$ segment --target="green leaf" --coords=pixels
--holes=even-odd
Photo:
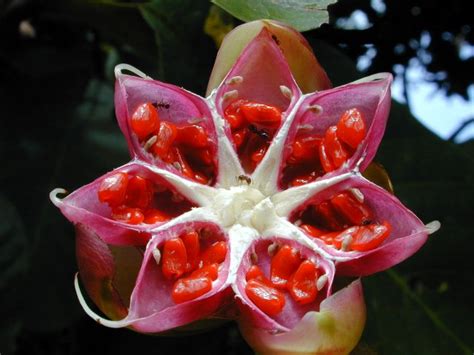
[[[158,76],[154,77],[154,72],[146,73],[156,79],[184,87],[191,91],[204,94],[206,82],[212,67],[213,59],[209,54],[215,52],[215,46],[210,37],[205,34],[203,28],[210,4],[203,1],[183,0],[178,7],[175,0],[155,0],[148,4],[140,6],[140,11],[144,19],[155,35],[155,44],[153,53],[156,58],[156,65],[158,69]]]
[[[329,22],[329,17],[327,7],[338,0],[272,0],[274,1],[266,0],[257,1],[249,0],[212,0],[213,3],[221,7],[239,19],[246,22],[261,19],[270,19],[285,22],[300,31],[305,31],[317,28],[323,24]]]

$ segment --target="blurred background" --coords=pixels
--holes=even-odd
[[[130,63],[155,78],[203,94],[217,50],[216,41],[240,21],[208,1],[182,0],[123,1],[117,0],[1,0],[0,5],[0,105],[0,350],[0,354],[143,354],[147,353],[252,354],[234,324],[230,323],[210,332],[182,338],[142,336],[127,330],[111,330],[96,324],[82,312],[73,290],[73,278],[76,271],[73,228],[49,201],[48,194],[54,187],[64,187],[71,191],[129,160],[126,146],[115,120],[113,106],[113,68],[118,62]],[[474,348],[474,259],[473,254],[474,178],[474,28],[467,1],[414,0],[396,1],[370,0],[341,0],[329,7],[329,23],[304,33],[334,84],[339,85],[375,72],[386,71],[394,73],[393,105],[386,134],[376,159],[385,166],[392,178],[397,196],[424,221],[441,220],[442,227],[415,256],[393,269],[363,279],[369,318],[362,340],[353,354],[471,354]]]

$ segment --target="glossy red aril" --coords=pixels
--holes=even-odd
[[[185,176],[191,179],[203,184],[207,184],[209,180],[205,175],[193,170],[184,155],[178,147],[172,147],[170,155],[175,162],[175,165],[180,172]]]
[[[341,215],[349,222],[353,225],[361,225],[370,223],[372,216],[370,209],[365,205],[361,202],[356,199],[352,193],[348,192],[343,192],[331,198],[331,204],[337,211]]]
[[[346,111],[341,117],[337,125],[337,134],[338,138],[353,149],[356,149],[365,137],[366,133],[366,128],[364,120],[360,111],[354,108]]]
[[[212,280],[216,280],[218,277],[218,269],[219,265],[217,263],[213,263],[213,264],[206,265],[198,269],[191,273],[191,278],[206,277],[207,277]]]
[[[247,102],[240,106],[240,111],[242,115],[249,123],[262,126],[268,128],[278,128],[281,122],[281,111],[276,107],[260,103],[251,102]]]
[[[138,106],[131,118],[131,124],[132,130],[137,136],[140,141],[142,141],[146,139],[150,136],[155,133],[158,128],[159,124],[159,116],[157,111],[151,102],[147,102]]]
[[[247,295],[255,305],[265,313],[273,316],[279,314],[283,309],[286,301],[285,292],[298,304],[305,305],[315,301],[318,293],[317,283],[318,279],[318,269],[312,261],[302,258],[296,250],[287,245],[283,245],[273,257],[270,270],[271,280],[266,277],[261,269],[258,265],[251,265],[245,274],[245,278],[247,282],[245,290]],[[275,278],[275,272],[280,274],[279,278]],[[284,259],[288,259],[285,264],[280,263]],[[281,282],[282,278],[285,282]],[[274,283],[278,280],[278,284]]]
[[[378,247],[385,240],[389,237],[391,230],[391,226],[386,220],[381,224],[371,224],[366,226],[360,227],[359,232],[355,236],[353,241],[351,245],[351,250],[362,251],[366,251],[374,249]]]
[[[227,253],[227,247],[226,242],[222,241],[219,241],[214,243],[204,250],[201,256],[201,259],[203,263],[203,265],[207,265],[215,263],[219,264],[223,262],[225,260]]]
[[[203,148],[208,146],[208,136],[204,129],[197,125],[186,125],[181,127],[177,127],[177,133],[176,142],[180,143],[186,146],[194,148]]]
[[[313,302],[316,298],[318,292],[317,288],[316,283],[318,276],[317,268],[311,261],[305,260],[300,264],[298,268],[292,276],[289,282],[288,287],[290,293],[294,300],[300,304],[304,305]]]
[[[296,164],[306,162],[310,162],[317,159],[319,146],[322,140],[322,139],[317,137],[309,136],[310,137],[297,138],[293,144],[292,149],[292,154],[287,162],[291,164]]]
[[[199,264],[200,248],[199,234],[195,231],[191,231],[193,232],[188,232],[181,236],[181,240],[182,239],[185,246],[186,251],[187,255],[187,262],[186,271],[194,270]]]
[[[253,171],[262,160],[275,133],[277,128],[281,125],[282,113],[277,107],[261,103],[241,99],[231,102],[224,110],[224,117],[227,121],[231,129],[231,136],[245,170]]]
[[[344,148],[336,134],[337,128],[336,126],[332,126],[327,129],[324,139],[324,143],[328,157],[332,163],[335,168],[339,168],[348,160],[349,156],[348,151]]]
[[[126,192],[125,204],[130,207],[133,207],[143,209],[147,208],[150,204],[153,196],[153,189],[150,182],[146,179],[140,176],[130,176]]]
[[[247,282],[245,289],[247,295],[252,302],[260,309],[265,313],[271,316],[274,316],[280,313],[285,305],[285,297],[283,293],[277,289],[258,279],[252,279]]]
[[[263,271],[256,265],[252,265],[248,270],[246,273],[246,281],[248,281],[252,279],[265,279],[265,277]]]
[[[281,246],[273,257],[271,262],[270,277],[271,282],[278,288],[285,288],[288,281],[293,273],[297,268],[301,261],[298,251],[287,245]]]
[[[241,99],[239,100],[234,101],[227,106],[224,111],[224,115],[230,126],[232,130],[238,129],[239,128],[243,126],[245,122],[245,119],[240,110],[241,106],[249,101]]]
[[[136,208],[132,208],[123,206],[120,206],[112,209],[112,218],[116,220],[124,222],[128,224],[132,224],[133,225],[142,223],[144,221],[144,217],[143,213],[140,209]]]
[[[320,237],[328,233],[327,232],[327,231],[317,228],[314,226],[307,224],[301,224],[300,227],[303,230],[308,234],[313,237]]]
[[[210,278],[205,276],[199,276],[197,277],[190,277],[184,278],[177,280],[173,287],[171,295],[174,302],[178,304],[189,301],[193,300],[209,292],[212,288],[212,282]]]
[[[165,121],[161,121],[160,123],[156,141],[151,148],[152,152],[157,156],[166,162],[172,162],[172,158],[168,156],[170,149],[176,138],[177,134],[177,130],[175,125]]]
[[[320,143],[319,150],[319,155],[322,167],[326,173],[335,170],[336,168],[328,152],[327,144],[325,140],[324,140]]]
[[[354,107],[344,112],[340,117],[336,125],[332,125],[326,128],[324,135],[304,134],[304,130],[299,131],[292,145],[291,151],[286,163],[287,164],[283,173],[283,184],[290,186],[299,186],[313,181],[324,174],[336,170],[345,164],[352,156],[365,137],[366,133],[365,123],[359,110]]]
[[[175,238],[166,241],[163,246],[162,265],[162,271],[164,276],[168,279],[177,279],[186,272],[187,266],[187,254],[184,242],[179,238]]]
[[[337,193],[329,199],[308,207],[309,211],[302,212],[303,223],[299,227],[311,237],[320,239],[325,243],[339,249],[346,251],[366,251],[374,249],[381,245],[391,233],[391,226],[389,222],[385,221],[381,224],[374,222],[374,217],[371,209],[364,200],[363,194],[359,190],[355,189]]]
[[[99,201],[105,203],[109,204],[109,206],[114,207],[122,204],[125,198],[127,189],[128,181],[128,175],[125,173],[119,172],[114,174],[103,179],[101,183],[98,191],[98,195]]]
[[[164,212],[157,209],[149,209],[145,211],[144,216],[144,223],[149,224],[153,224],[170,220],[172,218],[169,214],[165,213]]]
[[[317,221],[323,226],[327,229],[332,230],[340,230],[344,228],[344,221],[337,215],[335,210],[333,206],[330,201],[324,201],[314,206],[314,213]]]

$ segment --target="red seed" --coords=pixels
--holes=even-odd
[[[187,260],[187,255],[185,246],[183,242],[180,238],[175,238],[166,241],[163,246],[162,261],[162,271],[164,276],[168,279],[176,279],[183,275],[186,270]]]
[[[152,183],[148,180],[142,177],[138,176],[133,176],[129,178],[126,194],[125,201],[126,206],[145,209],[149,206],[153,197],[153,190]]]
[[[243,116],[249,123],[254,124],[260,125],[269,128],[278,128],[281,122],[281,111],[276,107],[260,103],[250,102],[241,105],[240,110]]]
[[[203,174],[199,172],[195,172],[189,164],[185,157],[182,153],[180,149],[176,147],[171,147],[171,151],[174,158],[174,163],[178,165],[181,173],[185,176],[191,179],[203,184],[207,184],[209,181],[208,177]]]
[[[246,139],[249,131],[248,130],[247,128],[242,128],[244,129],[237,130],[236,132],[232,133],[232,137],[235,145],[238,150],[242,145]]]
[[[241,99],[239,100],[234,101],[228,105],[224,111],[224,116],[229,123],[231,128],[231,130],[235,130],[241,127],[242,127],[245,122],[245,120],[243,116],[240,111],[241,106],[249,101]]]
[[[124,202],[125,197],[128,183],[128,174],[123,172],[118,172],[103,179],[99,187],[98,193],[98,197],[99,201],[104,203],[108,203],[110,207],[116,207],[120,205]]]
[[[260,163],[264,156],[266,152],[268,147],[265,145],[264,145],[251,154],[251,160],[255,163],[257,164]]]
[[[171,216],[170,216],[166,213],[157,209],[149,209],[144,211],[144,223],[149,224],[153,224],[167,221],[171,219]]]
[[[309,162],[318,158],[318,152],[319,146],[322,140],[321,138],[315,137],[310,136],[310,137],[299,138],[294,141],[292,148],[292,153],[288,161],[288,163],[292,164],[296,164],[300,163]]]
[[[334,239],[341,233],[338,231],[336,232],[326,232],[326,233],[319,236],[317,238],[323,241],[325,244],[330,245],[334,245]]]
[[[339,220],[335,210],[332,205],[329,201],[324,201],[316,205],[313,206],[315,216],[320,223],[328,229],[337,231],[341,230],[345,228],[343,221]]]
[[[339,168],[348,160],[350,156],[347,150],[344,148],[336,134],[337,128],[336,126],[330,126],[327,130],[324,138],[324,142],[326,153],[330,159],[335,168]]]
[[[374,249],[381,245],[389,236],[391,231],[391,226],[389,222],[385,221],[381,224],[373,224],[366,226],[360,226],[358,233],[355,234],[354,239],[351,245],[351,249],[357,251],[366,251]]]
[[[200,247],[199,234],[195,231],[191,231],[193,232],[188,232],[182,235],[181,238],[185,246],[187,255],[187,262],[186,271],[190,271],[195,269],[198,266],[200,258]]]
[[[325,140],[324,140],[320,143],[319,150],[319,155],[321,164],[325,172],[327,173],[335,170],[335,167],[330,158],[327,151]]]
[[[187,126],[177,127],[177,131],[176,142],[177,142],[186,146],[194,148],[203,148],[207,146],[209,142],[208,141],[208,136],[206,132],[203,127],[196,125],[185,125]]]
[[[171,123],[163,121],[161,121],[159,126],[159,130],[157,136],[157,140],[151,148],[153,154],[165,161],[169,163],[171,161],[168,161],[170,149],[175,140],[177,135],[177,131],[175,126]]]
[[[301,229],[312,237],[319,237],[325,234],[327,234],[327,232],[316,227],[308,224],[303,224],[299,226]]]
[[[361,225],[369,223],[372,217],[372,214],[369,208],[355,198],[351,193],[347,192],[343,192],[338,194],[331,198],[331,203],[335,208],[350,224],[355,225]]]
[[[318,275],[317,269],[315,265],[309,260],[304,260],[299,266],[291,278],[288,284],[288,288],[291,295],[295,301],[302,305],[311,303],[315,300],[318,292],[316,282]]]
[[[114,220],[118,220],[126,223],[134,225],[142,223],[144,221],[144,217],[143,213],[140,209],[136,208],[131,208],[124,206],[120,206],[112,209],[112,217]]]
[[[264,279],[265,277],[263,271],[256,265],[252,265],[248,270],[246,274],[246,281],[248,281],[252,279]]]
[[[190,277],[193,278],[203,277],[207,277],[211,279],[212,280],[216,280],[218,277],[218,264],[214,263],[215,264],[211,264],[201,267],[203,268],[198,269],[191,273]]]
[[[354,108],[343,113],[337,125],[337,135],[339,139],[355,150],[365,137],[366,133],[366,128],[364,120],[360,111]]]
[[[212,155],[210,149],[193,149],[193,150],[189,152],[198,160],[204,165],[212,165],[214,160]]]
[[[340,249],[342,249],[343,244],[345,240],[350,240],[349,244],[345,246],[345,250],[350,250],[354,239],[356,234],[359,232],[359,226],[352,226],[354,227],[347,228],[344,230],[339,232],[335,232],[331,233],[332,240],[332,244],[335,248]]]
[[[285,304],[285,299],[284,294],[275,288],[268,285],[257,279],[252,279],[247,282],[245,290],[247,295],[252,302],[260,309],[265,313],[271,316],[275,316],[280,313],[283,309]]]
[[[293,248],[287,245],[283,245],[273,257],[271,262],[270,277],[271,281],[276,287],[281,288],[285,288],[288,281],[300,263],[301,259],[298,252]]]
[[[223,262],[225,260],[227,253],[227,246],[225,241],[220,241],[214,243],[210,246],[202,253],[201,258],[203,265],[207,265],[215,263],[219,264]]]
[[[316,180],[317,176],[317,172],[316,171],[312,171],[312,172],[302,175],[300,175],[295,178],[290,182],[289,186],[293,187],[298,186],[304,185],[313,181]]]
[[[171,295],[174,302],[177,304],[193,300],[209,292],[212,288],[212,282],[210,278],[206,277],[189,277],[177,280],[173,286]]]
[[[148,103],[141,104],[135,111],[132,116],[131,121],[131,126],[132,130],[137,136],[140,141],[143,141],[151,135],[156,132],[159,126],[159,116],[157,111],[155,107],[150,102],[146,102]]]

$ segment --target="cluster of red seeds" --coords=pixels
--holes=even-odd
[[[312,261],[302,258],[297,250],[287,245],[282,245],[272,258],[270,269],[270,280],[266,277],[261,269],[256,265],[252,265],[246,273],[246,286],[245,290],[247,295],[252,302],[265,313],[271,316],[275,316],[281,312],[285,305],[285,292],[289,293],[295,302],[301,305],[308,304],[316,300],[318,292],[318,287],[317,282],[319,273],[318,268]]]
[[[209,292],[212,288],[212,282],[218,278],[219,266],[225,260],[227,252],[227,246],[225,241],[217,241],[210,245],[201,252],[201,247],[199,237],[199,233],[195,231],[191,231],[183,234],[179,237],[165,241],[161,250],[161,269],[162,273],[166,279],[175,281],[172,287],[171,295],[174,302],[178,304],[195,299]]]
[[[108,204],[112,210],[111,219],[122,221],[129,224],[138,224],[142,223],[151,224],[167,221],[191,207],[189,203],[185,200],[177,201],[173,201],[173,193],[162,186],[158,186],[151,181],[138,175],[132,175],[125,172],[118,172],[103,179],[98,190],[98,198],[100,202]],[[158,208],[158,203],[163,208]]]
[[[133,114],[130,122],[132,130],[143,145],[145,149],[166,163],[171,164],[185,176],[203,184],[212,183],[215,173],[213,158],[210,147],[209,137],[204,128],[196,124],[191,124],[179,126],[161,119],[157,109],[151,102],[147,102],[140,105]]]
[[[371,209],[363,202],[360,190],[346,191],[337,194],[328,200],[318,204],[310,205],[302,215],[303,224],[299,225],[303,230],[312,237],[319,238],[327,244],[341,250],[365,251],[373,249],[377,247],[390,235],[391,229],[391,225],[386,221],[380,223],[373,223],[373,215]]]
[[[313,181],[318,177],[324,174],[335,170],[342,166],[353,154],[366,135],[366,128],[364,120],[359,110],[353,108],[343,113],[340,118],[337,124],[329,127],[326,131],[324,136],[298,134],[292,146],[292,151],[287,160],[287,164],[283,174],[283,181],[286,186],[299,186]]]
[[[240,99],[229,104],[224,111],[224,116],[230,126],[233,140],[237,151],[245,170],[252,172],[263,158],[274,135],[281,123],[282,115],[281,110],[276,107],[260,103],[252,102],[244,99]]]

